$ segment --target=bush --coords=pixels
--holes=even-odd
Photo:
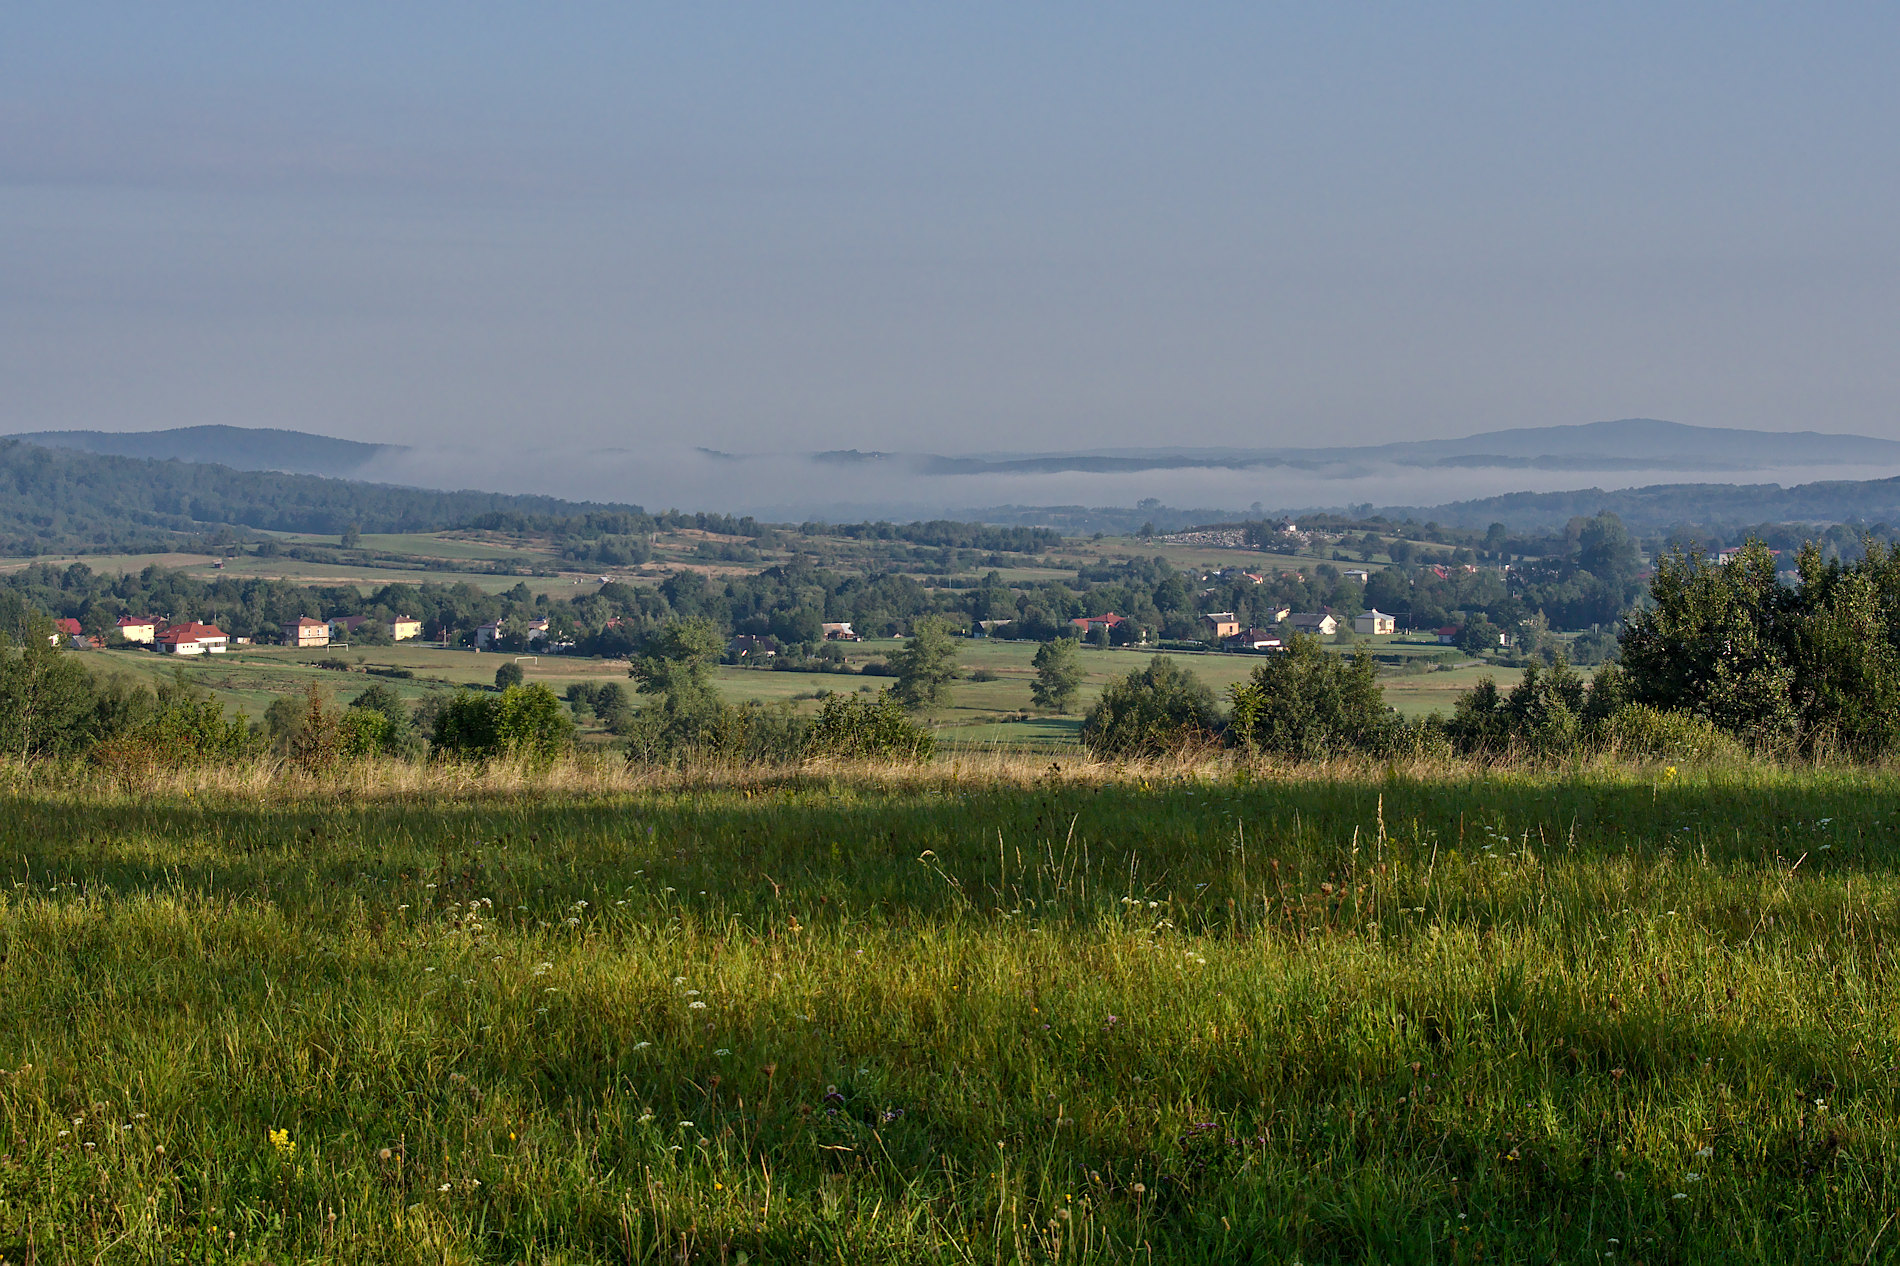
[[[519,686],[523,684],[525,677],[524,671],[519,664],[510,662],[502,665],[496,670],[494,677],[494,683],[497,690],[505,690],[512,686]]]
[[[1111,684],[1086,715],[1081,734],[1083,745],[1099,759],[1163,754],[1214,743],[1220,730],[1220,719],[1213,696],[1204,683],[1169,657],[1157,655],[1144,667]]]
[[[741,705],[720,704],[690,713],[669,712],[658,705],[627,714],[614,731],[627,739],[627,759],[634,764],[734,763],[747,764],[792,762],[803,756],[810,724],[788,704],[769,705],[749,703]]]
[[[805,751],[814,756],[924,761],[934,753],[934,737],[928,729],[910,720],[901,704],[886,690],[869,699],[849,694],[834,694],[826,698],[810,731]]]
[[[1662,710],[1645,704],[1624,704],[1611,714],[1603,726],[1603,742],[1607,750],[1619,756],[1702,763],[1738,762],[1746,758],[1746,750],[1741,743],[1704,718],[1683,712]]]
[[[1249,681],[1233,689],[1228,739],[1247,750],[1301,759],[1311,759],[1344,752],[1386,753],[1393,745],[1398,718],[1386,707],[1372,661],[1364,655],[1349,658],[1326,653],[1315,636],[1295,635],[1284,652],[1255,668]]]
[[[433,740],[436,751],[444,756],[467,759],[488,759],[507,755],[544,763],[567,749],[573,741],[573,720],[558,698],[543,685],[511,686],[495,697],[466,690],[457,692],[435,714]]]
[[[1561,656],[1547,671],[1532,662],[1506,697],[1500,693],[1494,681],[1488,676],[1459,698],[1446,729],[1456,749],[1463,754],[1498,754],[1515,749],[1546,755],[1561,755],[1574,751],[1583,739],[1588,700],[1584,681]]]

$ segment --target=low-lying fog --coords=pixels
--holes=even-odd
[[[1831,465],[1736,471],[1712,462],[1709,470],[1539,469],[1518,467],[1424,468],[1395,465],[1315,471],[1284,467],[1196,468],[1103,473],[1094,472],[938,474],[922,472],[915,458],[898,455],[848,462],[821,460],[802,454],[716,455],[686,445],[609,449],[552,445],[528,438],[498,447],[413,448],[363,471],[361,477],[418,486],[547,494],[572,499],[637,503],[649,509],[715,510],[779,521],[966,516],[973,510],[1002,506],[1133,506],[1150,497],[1169,506],[1266,513],[1345,508],[1358,504],[1427,506],[1518,491],[1552,491],[1704,482],[1797,484],[1832,479],[1873,479],[1900,475],[1900,466]]]

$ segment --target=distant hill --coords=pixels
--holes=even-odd
[[[135,458],[43,446],[0,437],[0,554],[16,556],[69,551],[155,552],[176,548],[180,538],[252,529],[338,535],[351,524],[366,532],[426,532],[465,526],[589,515],[646,517],[641,507],[475,491],[438,491],[275,471],[248,471],[217,464]]]
[[[1061,453],[998,453],[957,456],[920,455],[912,458],[918,470],[930,475],[1043,474],[1065,472],[1124,473],[1153,470],[1283,468],[1321,472],[1336,477],[1386,468],[1726,472],[1859,464],[1900,465],[1900,442],[1855,435],[1814,432],[1770,432],[1690,425],[1655,419],[1626,419],[1574,425],[1505,429],[1453,439],[1320,448],[1189,448],[1100,449]]]
[[[401,446],[358,442],[298,431],[209,425],[144,432],[112,432],[85,430],[25,433],[8,437],[39,446],[126,457],[216,464],[242,471],[271,471],[340,477],[363,475],[377,458],[406,451]]]
[[[1735,529],[1768,522],[1900,524],[1900,478],[1859,481],[1823,481],[1787,487],[1776,484],[1733,485],[1706,483],[1657,485],[1609,491],[1597,488],[1545,493],[1516,493],[1431,506],[1387,506],[1379,512],[1389,517],[1433,520],[1450,526],[1483,527],[1495,521],[1526,530],[1560,525],[1573,517],[1611,511],[1633,528],[1649,531],[1687,525]]]

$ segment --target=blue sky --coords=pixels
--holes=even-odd
[[[1364,442],[1626,416],[1900,436],[1900,195],[1900,10],[1891,5],[585,5],[73,5],[7,5],[0,24],[0,430],[232,423],[421,443],[543,437],[569,445],[693,443],[745,451],[845,447],[958,451],[1122,445]]]

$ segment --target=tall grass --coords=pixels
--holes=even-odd
[[[1900,889],[1892,869],[1896,778],[1868,771],[1332,770],[1285,777],[1225,766],[1055,769],[1047,763],[694,778],[572,766],[552,777],[362,771],[319,785],[259,772],[116,790],[76,775],[14,785],[0,817],[0,1257],[43,1261],[1859,1261],[1899,1254],[1900,1036],[1891,971]]]

